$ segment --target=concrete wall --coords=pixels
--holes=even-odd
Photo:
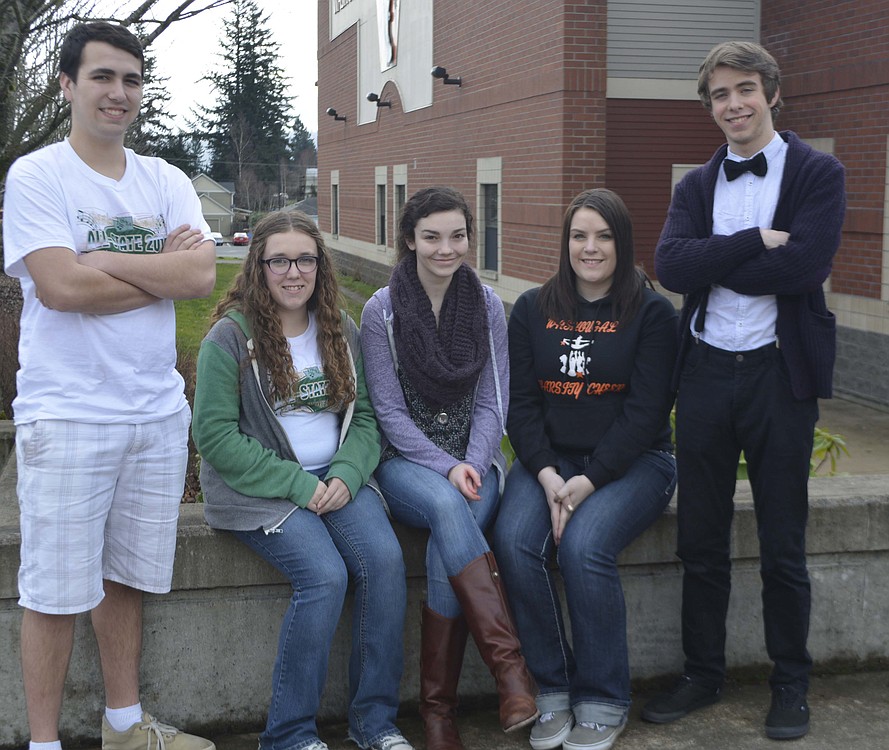
[[[205,733],[262,728],[279,625],[291,592],[278,574],[227,535],[212,531],[203,523],[201,506],[182,506],[173,591],[166,596],[146,596],[144,630],[143,703],[163,720]],[[889,659],[885,628],[873,625],[889,621],[889,594],[884,584],[889,577],[889,483],[885,476],[812,479],[809,560],[814,596],[810,649],[819,665],[835,663],[852,666]],[[627,599],[631,664],[634,678],[650,678],[681,671],[679,613],[680,567],[674,556],[675,514],[672,506],[659,521],[623,553],[621,572]],[[19,541],[12,461],[0,478],[0,716],[0,748],[24,747],[28,734],[20,674],[18,633],[21,616],[16,589]],[[761,623],[756,534],[747,483],[740,484],[734,532],[734,585],[729,623],[728,661],[733,670],[759,669],[765,662]],[[63,709],[62,732],[68,744],[97,740],[103,702],[95,641],[85,616],[79,619]],[[425,589],[423,565],[424,533],[397,526],[409,573],[409,607],[404,642],[406,668],[401,688],[402,700],[412,711],[418,695],[419,612]],[[336,635],[321,712],[322,720],[346,715],[350,606],[346,607]],[[495,686],[471,646],[461,685],[461,695],[491,698]]]
[[[841,326],[838,331],[837,348],[837,355],[835,367],[835,387],[838,392],[864,402],[873,402],[884,405],[889,405],[889,379],[885,375],[889,368],[889,336],[869,331],[862,331]]]

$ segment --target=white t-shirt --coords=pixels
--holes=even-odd
[[[328,395],[329,381],[323,370],[323,364],[317,341],[317,328],[314,314],[309,313],[309,324],[305,332],[299,336],[288,339],[293,365],[299,377],[299,387],[296,394],[287,401],[276,403],[275,412],[290,441],[302,467],[308,471],[327,467],[338,449],[340,416],[329,409]]]
[[[17,159],[8,172],[5,194],[3,232],[6,273],[21,279],[23,298],[16,400],[12,403],[16,425],[40,419],[60,419],[85,422],[137,424],[166,418],[184,408],[183,380],[176,370],[175,318],[172,300],[162,300],[137,310],[105,315],[51,311],[35,297],[35,287],[23,259],[30,253],[46,247],[66,247],[78,254],[91,250],[109,249],[133,253],[159,253],[169,231],[183,224],[202,229],[210,237],[195,190],[184,173],[160,159],[139,156],[127,148],[125,173],[120,182],[95,172],[80,159],[66,140]]]

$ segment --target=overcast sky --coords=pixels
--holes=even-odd
[[[231,8],[205,12],[192,19],[175,23],[160,35],[153,46],[159,74],[169,78],[167,85],[171,96],[168,108],[178,127],[185,128],[192,108],[199,98],[208,101],[213,95],[212,87],[199,79],[219,66],[219,41],[224,31],[223,22]],[[317,3],[304,0],[258,0],[258,4],[270,17],[269,26],[280,45],[282,67],[289,82],[288,94],[295,97],[292,101],[293,109],[311,133],[317,133],[317,7]],[[166,8],[168,4],[162,3],[161,10]],[[169,3],[175,7],[179,1]]]

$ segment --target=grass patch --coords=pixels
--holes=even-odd
[[[361,316],[364,305],[369,298],[377,291],[378,287],[366,283],[352,277],[340,274],[338,277],[340,288],[340,296],[344,307],[355,322],[360,324]]]
[[[241,264],[217,263],[216,268],[216,283],[212,292],[208,297],[188,300],[179,300],[175,302],[177,330],[177,348],[178,352],[196,356],[201,342],[209,329],[210,325],[210,318],[219,300],[228,289],[232,281],[241,268]]]
[[[380,288],[349,276],[341,275],[338,278],[340,285],[359,296],[363,297],[366,302],[371,296]]]

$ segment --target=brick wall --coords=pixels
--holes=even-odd
[[[650,276],[654,277],[654,250],[662,228],[671,198],[671,177],[673,164],[703,164],[724,141],[722,133],[699,101],[665,101],[614,99],[608,101],[607,120],[608,163],[606,175],[607,185],[622,196],[633,218],[636,259]]]
[[[882,269],[883,219],[886,166],[886,138],[889,131],[889,16],[885,0],[818,0],[801,4],[793,0],[773,0],[763,4],[762,42],[775,56],[782,68],[785,108],[778,120],[780,127],[794,129],[806,138],[827,137],[835,138],[835,154],[846,167],[848,205],[842,247],[836,258],[830,286],[833,292],[879,299]]]
[[[433,106],[405,114],[394,85],[388,83],[382,93],[394,106],[379,111],[375,123],[358,127],[351,118],[344,123],[323,115],[319,119],[319,222],[323,231],[330,231],[329,174],[334,168],[340,172],[340,237],[374,243],[374,166],[389,166],[390,214],[393,164],[408,164],[407,194],[432,184],[449,184],[462,191],[475,211],[477,158],[501,157],[501,253],[503,274],[536,281],[553,272],[558,243],[557,230],[565,204],[581,189],[603,184],[605,172],[605,3],[555,4],[547,0],[495,0],[485,3],[458,0],[434,5],[434,59],[453,75],[463,76],[463,87],[434,84]],[[319,107],[346,111],[355,100],[357,37],[353,29],[331,42],[327,41],[327,2],[319,3]],[[389,246],[393,245],[394,219],[389,217]]]

